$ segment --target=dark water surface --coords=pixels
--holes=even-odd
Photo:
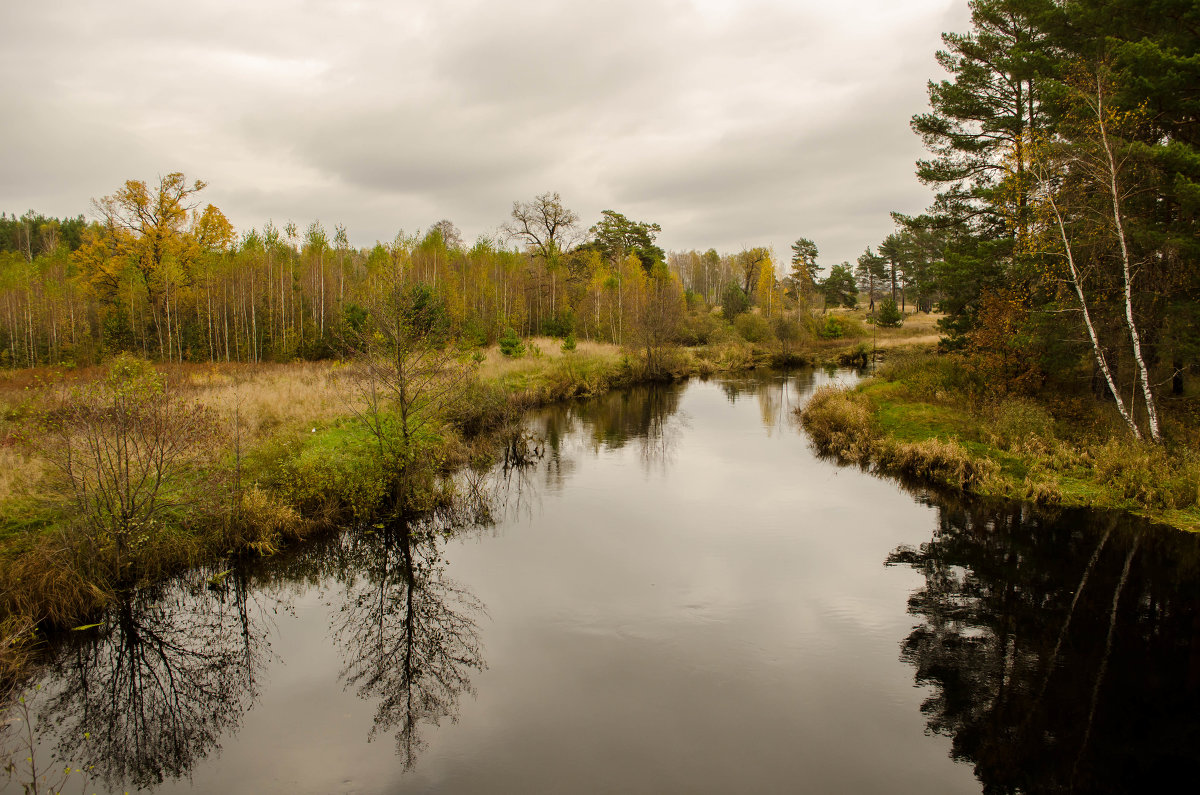
[[[1098,513],[1039,514],[1019,505],[962,505],[914,495],[889,481],[815,458],[792,414],[818,384],[851,375],[807,372],[633,390],[543,411],[529,421],[546,451],[535,465],[464,478],[464,504],[410,527],[354,531],[233,572],[213,586],[204,571],[120,605],[99,628],[73,633],[33,702],[46,721],[39,756],[95,765],[96,789],[208,792],[880,792],[1151,791],[1200,772],[1200,560],[1197,538]]]

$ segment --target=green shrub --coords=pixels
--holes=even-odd
[[[557,338],[563,338],[572,333],[575,327],[576,319],[573,311],[567,310],[559,313],[554,317],[546,320],[542,323],[541,332],[543,335]]]
[[[787,348],[800,342],[805,336],[805,328],[795,317],[785,317],[781,316],[774,319],[772,323],[772,330],[775,337],[783,347]]]
[[[747,312],[737,316],[734,322],[734,327],[740,336],[747,341],[753,343],[762,343],[771,337],[771,330],[769,322],[760,315]]]
[[[963,356],[954,354],[932,354],[919,353],[895,356],[881,365],[877,372],[877,376],[887,381],[903,384],[910,395],[933,400],[960,399],[964,397],[972,399],[989,393],[989,387],[980,374],[967,366]]]
[[[444,419],[465,437],[470,438],[478,435],[483,432],[500,426],[507,422],[513,412],[507,396],[502,388],[497,385],[473,380],[468,382],[458,391],[444,408]]]
[[[1055,439],[1054,420],[1044,408],[1028,400],[1013,398],[1004,400],[995,408],[993,420],[985,429],[988,442],[1001,449],[1014,450],[1025,450],[1041,452],[1050,449]]]
[[[1112,438],[1093,451],[1094,469],[1098,479],[1116,486],[1124,497],[1146,506],[1170,509],[1183,509],[1196,505],[1200,496],[1200,464],[1193,455],[1181,450],[1170,451],[1160,445],[1128,438]]]
[[[299,452],[281,466],[281,486],[288,502],[306,514],[338,512],[344,507],[356,518],[369,518],[387,493],[387,477],[374,440],[366,429],[357,424],[326,429],[301,442]]]
[[[687,347],[711,344],[725,327],[720,318],[707,311],[702,310],[688,313],[683,320],[680,327],[680,342]]]
[[[561,353],[570,353],[576,351],[577,347],[577,341],[573,332],[567,335],[560,347]]]
[[[876,321],[876,325],[882,328],[896,328],[901,326],[903,322],[903,316],[892,297],[889,296],[884,298],[881,302]]]
[[[824,321],[818,321],[818,325],[816,330],[817,336],[823,339],[839,339],[845,336],[845,319],[839,316],[829,314],[824,316]]]
[[[515,358],[520,358],[525,353],[525,346],[520,337],[516,334],[515,330],[509,327],[504,332],[499,341],[500,350],[504,356]]]
[[[734,282],[730,282],[722,293],[721,300],[722,313],[727,321],[731,322],[739,315],[749,310],[750,306],[750,299],[740,286]]]

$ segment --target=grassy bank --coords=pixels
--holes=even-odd
[[[1107,405],[1081,400],[1064,400],[1049,405],[1018,398],[997,399],[990,394],[958,357],[902,356],[881,366],[876,376],[849,390],[822,388],[800,413],[805,427],[819,451],[884,473],[984,495],[1024,500],[1044,505],[1082,506],[1126,510],[1184,530],[1200,531],[1200,430],[1194,422],[1195,400],[1182,400],[1167,409],[1168,442],[1160,446],[1132,439]]]
[[[475,351],[461,377],[436,405],[423,405],[400,452],[381,449],[382,438],[371,431],[361,368],[343,362],[145,366],[153,385],[135,411],[143,425],[176,422],[158,437],[159,450],[177,444],[182,416],[192,437],[173,466],[161,472],[157,508],[114,525],[111,507],[99,513],[79,507],[90,501],[64,471],[64,462],[88,452],[86,428],[58,433],[80,417],[78,405],[95,403],[86,419],[102,418],[107,436],[129,378],[113,387],[111,367],[0,372],[0,678],[12,680],[42,630],[86,623],[119,592],[149,583],[186,568],[242,555],[267,555],[309,535],[395,509],[395,496],[388,489],[398,470],[408,479],[405,508],[421,509],[450,497],[451,473],[463,466],[487,467],[496,459],[528,408],[560,400],[594,395],[654,378],[675,378],[742,367],[754,361],[745,345],[670,351],[658,373],[648,373],[640,358],[613,345],[583,342],[564,352],[561,339],[528,339],[521,357],[504,356],[496,346]]]
[[[84,624],[120,592],[155,581],[186,568],[243,555],[267,555],[310,535],[396,509],[398,497],[389,486],[402,471],[406,480],[404,508],[418,510],[449,498],[450,474],[464,466],[487,467],[503,452],[526,409],[562,400],[592,396],[653,379],[677,379],[777,365],[835,361],[863,347],[861,318],[842,312],[850,336],[783,348],[774,337],[751,342],[730,327],[703,346],[667,348],[655,354],[656,371],[650,372],[640,351],[580,340],[572,347],[552,338],[525,339],[521,356],[504,355],[497,345],[472,351],[451,390],[417,412],[412,439],[394,440],[394,417],[372,430],[361,365],[341,362],[308,362],[288,364],[146,364],[141,375],[112,384],[112,367],[0,371],[0,679],[20,669],[27,649],[42,629]],[[170,466],[147,473],[162,486],[131,501],[149,499],[154,508],[115,520],[113,506],[97,508],[96,488],[106,472],[69,473],[64,466],[96,452],[86,442],[109,436],[114,417],[133,410],[161,450],[174,450]],[[139,378],[144,378],[134,410],[118,402]],[[888,332],[897,339],[914,337],[912,329]],[[128,438],[145,445],[138,428]]]

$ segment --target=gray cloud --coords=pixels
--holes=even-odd
[[[86,213],[91,198],[112,192],[125,180],[180,170],[211,183],[204,196],[244,229],[270,219],[345,223],[354,242],[363,245],[451,217],[471,239],[502,224],[513,201],[554,189],[589,222],[607,207],[662,224],[666,248],[774,246],[783,259],[790,241],[803,234],[817,241],[826,262],[850,258],[891,231],[888,210],[919,211],[930,196],[912,177],[913,161],[923,154],[907,120],[925,107],[924,82],[939,75],[932,56],[941,30],[964,29],[968,11],[961,0],[811,2],[712,0],[614,0],[608,3],[484,0],[425,2],[209,2],[188,6],[118,0],[111,3],[9,4],[0,14],[0,78],[5,121],[0,131],[0,210]]]

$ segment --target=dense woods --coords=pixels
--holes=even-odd
[[[1133,434],[1161,438],[1157,402],[1164,392],[1184,393],[1184,376],[1200,362],[1196,333],[1200,293],[1196,227],[1200,182],[1198,111],[1200,11],[1193,2],[1113,0],[975,0],[971,5],[973,31],[946,35],[938,58],[949,78],[929,85],[930,110],[912,121],[932,155],[918,164],[918,178],[940,191],[929,212],[916,218],[897,217],[899,250],[918,243],[938,252],[925,271],[939,293],[947,348],[963,349],[999,392],[1087,391],[1113,401]]]
[[[113,194],[93,201],[95,220],[46,218],[34,212],[0,218],[0,362],[11,368],[64,363],[89,364],[124,351],[162,361],[286,361],[337,356],[361,327],[367,312],[397,284],[427,286],[446,309],[455,336],[475,344],[494,342],[509,328],[522,335],[568,336],[640,346],[649,337],[672,336],[684,306],[684,287],[695,300],[715,304],[730,283],[764,305],[767,315],[781,313],[781,286],[765,248],[729,255],[688,253],[667,255],[654,241],[660,227],[608,210],[590,230],[553,192],[514,205],[511,219],[499,236],[466,244],[452,222],[443,219],[421,234],[400,233],[369,248],[351,248],[345,227],[327,228],[315,220],[302,229],[290,222],[239,233],[219,208],[202,202],[203,183],[173,172],[152,183],[131,179]]]

